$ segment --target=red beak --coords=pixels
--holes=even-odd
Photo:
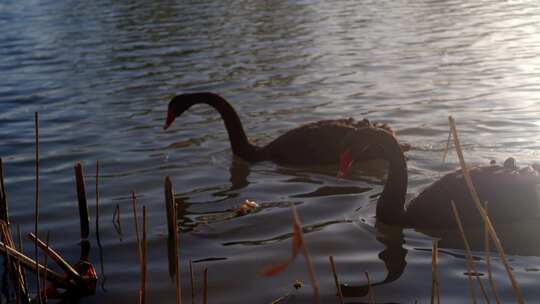
[[[345,151],[340,155],[340,167],[338,172],[337,177],[342,178],[346,177],[350,168],[352,165],[353,161],[351,155],[350,149],[349,149]]]
[[[172,111],[168,110],[166,121],[163,127],[164,130],[168,129],[172,123],[175,119],[175,116]]]

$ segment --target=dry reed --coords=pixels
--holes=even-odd
[[[72,279],[77,283],[81,285],[84,285],[83,279],[77,271],[64,259],[60,255],[45,242],[36,237],[33,233],[29,233],[27,236],[30,240],[37,244],[39,248],[41,248],[68,276],[68,277]]]
[[[51,231],[47,231],[46,240],[46,252],[50,251],[49,250],[50,232]],[[43,266],[44,264],[45,268],[48,268],[48,256],[47,253],[44,257]],[[46,304],[48,301],[47,293],[46,290],[43,294],[43,299]],[[43,277],[43,282],[47,282],[47,272],[44,272],[42,273]]]
[[[42,271],[46,271],[48,280],[56,285],[65,289],[77,289],[78,285],[74,284],[74,283],[67,279],[62,275],[52,270],[45,267],[39,263],[19,252],[15,249],[8,246],[5,246],[3,242],[0,242],[0,246],[2,249],[2,251],[6,250],[6,252],[10,257],[18,260],[22,266],[33,271],[37,273],[41,273]],[[35,270],[38,269],[38,271]]]
[[[25,299],[28,299],[28,289],[26,273],[25,269],[21,267],[20,263],[17,259],[17,266],[21,273],[22,285],[24,286],[25,292],[24,290]],[[21,233],[20,224],[16,224],[16,229],[18,244],[17,249],[18,247],[19,252],[23,253],[24,251],[22,237]]]
[[[175,273],[176,283],[176,302],[177,304],[181,304],[182,300],[181,289],[181,284],[180,255],[179,245],[180,237],[180,232],[176,224],[176,220],[175,219],[175,224],[174,243],[176,255],[175,256],[175,266],[176,266],[175,270],[176,274]],[[176,216],[176,204],[174,204],[175,208],[174,213]]]
[[[368,288],[368,295],[370,303],[373,304],[375,303],[374,294],[372,286],[370,277],[368,272],[363,273],[365,274],[367,280]]]
[[[142,271],[141,280],[141,304],[146,303],[146,295],[147,273],[147,213],[146,206],[143,205],[142,209],[143,215],[143,227],[142,240],[142,256],[141,273]]]
[[[316,277],[315,272],[308,250],[304,240],[301,223],[296,208],[294,204],[292,204],[293,218],[294,225],[298,227],[297,231],[299,235],[298,235],[303,252],[306,262],[308,270],[310,281],[313,289],[314,297],[314,304],[320,304],[320,299],[319,286]]]
[[[339,278],[338,277],[334,260],[333,256],[329,256],[329,259],[336,287],[337,291],[337,294],[339,298],[340,304],[343,304],[344,302],[343,296],[342,293],[340,286]]]
[[[3,248],[6,253],[5,256],[5,267],[6,267],[5,271],[10,274],[14,273],[11,266],[11,262],[9,254],[7,254],[7,242],[4,242],[3,244]],[[1,228],[2,238],[5,239],[6,239],[6,231],[5,226],[2,222]],[[17,293],[17,301],[21,301],[19,299],[19,293]]]
[[[203,284],[203,304],[208,304],[208,268],[205,266],[203,274],[204,275]]]
[[[7,198],[4,181],[4,175],[3,162],[1,156],[0,159],[0,219],[3,219],[9,226],[9,218],[8,213]]]
[[[194,304],[195,302],[195,288],[194,275],[193,270],[192,259],[190,256],[189,261],[189,270],[190,276],[191,294],[191,304]]]
[[[95,217],[96,223],[96,240],[99,246],[101,247],[100,237],[99,228],[99,201],[100,197],[99,192],[99,171],[100,167],[99,164],[99,160],[96,160],[96,164],[95,185],[95,191],[96,209],[96,213]]]
[[[439,304],[440,302],[439,286],[437,270],[438,256],[438,242],[437,240],[433,240],[432,251],[432,281],[431,300],[431,304],[435,304],[435,303]]]
[[[90,230],[89,228],[90,224],[86,193],[84,177],[82,164],[79,162],[77,162],[74,167],[76,178],[76,183],[78,203],[80,220],[81,238],[82,240],[88,239]]]
[[[461,235],[463,241],[465,246],[465,250],[467,274],[468,275],[471,291],[471,295],[473,303],[476,303],[476,294],[474,285],[472,277],[473,271],[479,281],[480,286],[481,286],[483,290],[483,286],[477,275],[477,272],[474,265],[469,245],[460,219],[459,214],[456,207],[455,208],[455,204],[452,200],[451,203],[454,216]]]
[[[35,203],[34,226],[34,235],[38,236],[39,209],[39,116],[38,112],[35,112],[35,172],[36,176],[35,183]],[[39,262],[39,257],[38,246],[36,242],[35,247],[35,269],[37,278],[36,281],[37,292],[39,296],[41,292],[39,269],[40,271],[38,260]],[[38,295],[38,304],[41,303],[41,299]]]
[[[516,281],[509,264],[501,243],[497,235],[489,217],[483,208],[478,195],[474,186],[467,167],[465,163],[460,143],[458,137],[454,119],[449,115],[449,122],[454,140],[455,148],[458,156],[465,180],[475,204],[488,230],[490,236],[494,243],[498,253],[504,266],[519,304],[523,304],[524,301],[522,292]]]
[[[5,231],[2,237],[2,239],[6,244],[12,248],[16,248],[11,234],[6,191],[4,181],[4,171],[3,167],[2,158],[0,158],[0,219],[4,221],[4,226]],[[5,255],[6,259],[5,263],[7,269],[11,269],[8,272],[15,283],[16,293],[17,297],[17,301],[20,302],[22,294],[28,299],[27,292],[27,287],[25,278],[20,265],[17,260],[13,261],[14,262],[9,261],[9,256]]]
[[[484,223],[484,234],[485,250],[486,258],[485,256],[486,261],[486,265],[488,276],[488,281],[490,285],[493,294],[495,298],[497,304],[501,303],[495,284],[493,280],[491,265],[490,242],[488,229],[486,225]],[[486,202],[484,207],[487,214],[488,208],[488,202]]]
[[[135,231],[138,250],[139,265],[140,264],[142,264],[142,251],[140,237],[138,220],[136,204],[136,199],[135,192],[131,192],[132,200],[132,204],[134,223]]]

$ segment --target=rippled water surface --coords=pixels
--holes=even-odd
[[[163,179],[170,175],[178,198],[186,203],[180,213],[184,300],[190,302],[188,258],[193,258],[198,302],[202,300],[202,272],[208,266],[210,303],[268,303],[292,291],[292,284],[297,278],[307,284],[286,303],[311,303],[309,281],[302,258],[297,260],[281,275],[269,279],[258,275],[262,268],[290,256],[291,203],[295,203],[307,232],[305,236],[316,270],[324,303],[338,303],[327,257],[333,254],[341,281],[354,286],[366,285],[365,270],[377,285],[372,288],[376,302],[428,303],[431,289],[431,238],[422,232],[374,225],[375,202],[385,172],[377,165],[360,169],[350,180],[335,179],[335,168],[291,168],[267,162],[250,165],[233,157],[222,121],[213,108],[194,106],[167,131],[162,131],[167,101],[179,92],[212,91],[224,96],[235,106],[251,139],[261,145],[300,124],[321,119],[347,117],[386,122],[396,129],[398,138],[413,145],[408,155],[410,197],[444,173],[457,167],[454,152],[444,164],[441,160],[448,133],[447,115],[456,117],[468,163],[483,164],[513,155],[521,166],[537,160],[540,152],[540,4],[536,1],[308,1],[95,1],[9,0],[0,2],[0,154],[4,162],[11,220],[25,232],[33,231],[34,201],[34,111],[40,115],[40,232],[72,263],[79,258],[79,224],[73,173],[74,162],[84,162],[92,217],[95,221],[95,160],[102,162],[100,228],[103,251],[103,269],[93,233],[90,257],[101,277],[97,295],[82,299],[83,303],[135,303],[138,294],[139,272],[130,195],[135,190],[138,205],[148,206],[149,303],[175,303],[175,289],[168,270]],[[528,303],[540,301],[538,226],[524,224],[522,241],[511,245],[510,263]],[[439,262],[440,299],[445,303],[461,303],[471,300],[461,244],[442,241]],[[503,302],[514,302],[514,295],[498,257],[493,266],[495,284]],[[257,201],[263,207],[254,213],[236,218],[231,210],[246,199]],[[476,251],[478,270],[485,285],[487,274],[482,251]],[[115,230],[111,219],[117,204],[120,208],[122,236]],[[362,288],[355,288],[356,296],[345,298],[350,303],[368,302]]]

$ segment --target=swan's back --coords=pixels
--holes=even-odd
[[[493,165],[475,167],[470,170],[471,177],[482,203],[488,201],[488,213],[492,222],[497,223],[510,222],[531,217],[537,217],[539,212],[539,201],[537,195],[537,188],[540,184],[540,177],[538,172],[530,166],[521,169],[504,166]],[[450,202],[454,201],[459,212],[461,219],[466,226],[477,226],[483,223],[467,187],[461,170],[448,174],[428,187],[419,195],[409,203],[406,213],[407,221],[410,226],[432,228],[457,228]]]
[[[264,158],[271,159],[278,162],[302,165],[313,165],[338,163],[340,154],[343,152],[343,142],[345,138],[349,133],[361,128],[371,127],[380,128],[392,133],[391,128],[386,125],[380,124],[373,124],[367,120],[357,121],[351,118],[349,119],[323,120],[306,124],[292,130],[288,131],[261,149],[261,151],[265,156]]]

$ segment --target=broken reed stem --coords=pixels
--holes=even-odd
[[[46,240],[46,252],[49,252],[49,245],[50,235],[50,231],[47,231]],[[44,260],[43,264],[45,268],[48,268],[48,254],[44,255]],[[42,282],[47,282],[47,272],[44,272],[42,273],[43,277]],[[46,304],[48,301],[47,296],[47,292],[44,292],[43,295],[43,299]]]
[[[438,242],[437,240],[433,240],[432,251],[432,281],[431,300],[431,304],[440,303],[439,285],[438,278],[437,270],[438,256]]]
[[[485,244],[486,262],[486,266],[488,274],[488,281],[490,285],[493,294],[495,298],[497,304],[500,304],[501,302],[494,282],[493,279],[491,267],[490,243],[490,242],[488,229],[484,222],[484,238]],[[488,208],[488,202],[486,201],[484,207],[487,214]]]
[[[100,241],[99,217],[100,212],[99,205],[100,195],[99,190],[99,186],[100,178],[99,180],[100,172],[100,165],[99,160],[96,160],[95,188],[96,210],[95,215],[96,225],[95,229],[96,237],[97,245],[98,243],[100,261],[100,265],[102,280],[102,287],[105,291],[105,282],[106,280],[104,268],[104,262],[102,245]]]
[[[449,150],[452,137],[452,133],[450,129],[449,131],[447,141],[444,152],[442,159],[443,162],[446,161],[446,158],[448,155]]]
[[[168,236],[169,258],[169,275],[175,277],[176,297],[176,302],[177,304],[181,303],[181,278],[179,244],[179,231],[177,223],[177,206],[174,199],[174,193],[170,177],[166,176],[164,183],[164,192],[167,216]]]
[[[366,280],[367,278],[368,288],[368,294],[370,303],[373,304],[375,303],[374,294],[372,286],[370,277],[368,272],[365,272]]]
[[[132,192],[132,205],[134,222],[136,238],[138,250],[139,263],[142,264],[142,251],[140,239],[137,211],[136,204],[136,199],[135,192]]]
[[[310,279],[311,284],[313,289],[314,299],[314,304],[320,304],[320,299],[319,286],[316,277],[315,272],[308,250],[306,245],[304,241],[303,232],[301,228],[301,223],[296,208],[294,204],[292,204],[293,218],[294,222],[300,227],[299,232],[299,236],[300,242],[306,262]]]
[[[21,279],[20,274],[19,268],[17,263],[12,263],[11,258],[10,260],[9,254],[5,253],[4,256],[4,266],[7,273],[15,283],[16,293],[16,299],[19,304],[20,300],[21,294],[21,289],[22,285],[20,279]],[[4,242],[4,249],[7,253],[7,246],[13,246],[10,232],[6,222],[0,220],[0,227],[1,237]]]
[[[34,233],[37,237],[38,235],[39,209],[39,116],[38,112],[35,112],[35,172],[36,176],[35,183],[35,198]],[[36,280],[37,292],[39,296],[41,293],[39,270],[39,257],[38,246],[36,242],[35,247],[35,269],[37,278]],[[41,303],[41,298],[42,297],[38,296],[38,304]]]
[[[174,196],[172,184],[170,177],[166,176],[164,184],[165,199],[167,215],[168,233],[169,237],[173,237],[175,233],[176,229],[176,217],[174,200]]]
[[[180,239],[180,231],[178,228],[175,219],[175,235],[174,233],[175,241],[174,239],[175,247],[175,253],[176,251],[175,259],[175,263],[176,269],[175,267],[176,275],[176,302],[177,304],[181,304],[181,298],[182,300],[181,291],[181,278],[180,261],[181,263],[180,256],[180,248],[179,250],[180,243],[179,245]],[[175,216],[177,214],[176,209],[176,204],[174,204],[175,207],[174,212]]]
[[[139,303],[143,304],[146,303],[146,294],[147,272],[147,215],[146,206],[142,206],[143,216],[143,232],[142,236],[143,240],[142,241],[142,255],[141,274],[142,272],[141,279],[141,302]]]
[[[204,271],[203,290],[203,304],[208,304],[208,269],[205,265]]]
[[[11,265],[11,261],[9,255],[8,253],[7,255],[7,245],[5,241],[3,245],[4,248],[3,248],[6,253],[5,256],[5,264],[6,270],[8,274],[13,274],[13,271]],[[5,232],[4,225],[2,225],[2,233],[4,236]],[[17,291],[17,300],[19,300],[19,294]]]
[[[49,245],[38,238],[32,233],[30,233],[26,236],[32,241],[36,243],[46,254],[48,256],[66,273],[69,278],[74,280],[77,284],[84,285],[83,279],[77,271],[64,259],[53,249]]]
[[[466,254],[466,260],[467,270],[469,274],[469,277],[472,281],[471,275],[473,271],[477,281],[480,286],[481,291],[487,303],[491,303],[490,302],[482,282],[478,276],[478,272],[472,258],[471,250],[467,239],[465,233],[458,211],[453,200],[451,203],[455,219],[457,224],[463,241],[465,246]],[[475,302],[475,298],[473,301]]]
[[[6,244],[15,249],[15,244],[13,240],[9,226],[10,225],[7,201],[7,196],[5,188],[4,179],[4,175],[3,162],[1,157],[0,160],[0,219],[4,221],[3,226],[5,231],[4,231],[2,239]],[[12,278],[15,283],[16,290],[17,302],[19,303],[23,294],[27,299],[27,286],[20,265],[17,261],[11,262],[8,255],[6,253],[5,258],[5,264],[8,271]],[[24,302],[28,302],[27,300]]]
[[[20,264],[17,260],[11,260],[7,254],[4,254],[4,265],[5,269],[9,275],[14,284],[15,289],[17,294],[17,299],[20,300],[20,296],[23,295],[28,298],[27,286]],[[14,249],[16,248],[15,243],[12,237],[11,231],[8,224],[4,220],[0,220],[0,237],[3,242],[9,247]]]
[[[0,247],[2,251],[6,250],[9,255],[13,258],[18,260],[22,266],[28,269],[37,273],[36,270],[37,268],[39,272],[46,271],[48,280],[57,285],[63,288],[68,289],[76,289],[79,287],[67,279],[62,275],[59,274],[54,271],[47,268],[21,253],[15,249],[8,246],[5,246],[3,242],[0,242]]]
[[[195,288],[194,275],[193,270],[192,259],[190,256],[189,261],[189,270],[190,276],[191,294],[191,304],[195,304]]]
[[[462,169],[465,180],[475,204],[488,230],[490,236],[494,243],[498,253],[504,266],[519,304],[524,304],[523,293],[518,285],[503,249],[502,245],[487,214],[483,208],[478,195],[474,186],[467,167],[465,163],[462,151],[458,137],[454,119],[450,115],[448,118],[454,141],[455,147]]]
[[[96,240],[99,246],[101,246],[100,240],[99,225],[99,160],[96,160],[96,166],[95,185],[95,189],[96,209],[96,216],[95,214],[96,222]]]
[[[21,273],[23,284],[25,291],[25,297],[28,298],[28,287],[27,282],[26,271],[25,269],[21,267],[20,263],[17,259],[17,263],[18,267],[21,271]],[[18,248],[19,252],[24,253],[23,243],[21,233],[20,225],[18,224],[17,223],[16,228],[18,240]]]
[[[329,259],[336,287],[338,296],[340,301],[340,304],[344,304],[344,301],[340,286],[339,278],[338,277],[334,260],[333,256],[329,256]]]
[[[80,221],[81,239],[88,239],[89,235],[89,216],[85,186],[83,170],[81,162],[77,162],[74,167],[76,178],[76,185],[78,202]]]
[[[1,157],[0,160],[0,219],[4,220],[9,226],[9,219],[7,202],[7,198],[4,181],[4,175],[3,162]]]

